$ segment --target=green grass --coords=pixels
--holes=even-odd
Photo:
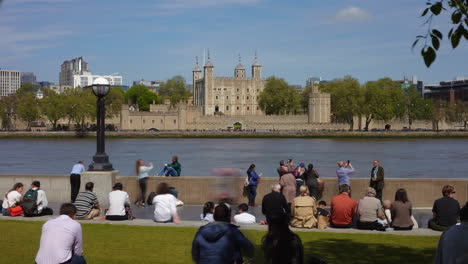
[[[197,228],[179,227],[159,227],[92,224],[82,224],[84,239],[84,255],[89,263],[129,263],[133,264],[146,263],[191,263],[191,243]],[[298,232],[302,240],[305,251],[305,257],[315,256],[331,263],[358,263],[362,264],[371,263],[432,263],[439,237],[405,236],[375,234],[347,234],[304,232]],[[5,220],[0,222],[0,252],[2,252],[1,263],[33,263],[39,244],[42,222],[16,221]],[[256,245],[255,263],[262,263],[263,256],[260,246],[261,238],[266,231],[248,230],[242,232]]]

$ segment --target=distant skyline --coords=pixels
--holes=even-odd
[[[452,50],[445,35],[436,61],[430,69],[425,68],[418,47],[412,53],[411,45],[417,35],[425,34],[424,20],[419,16],[425,7],[424,1],[396,0],[392,1],[346,0],[315,1],[309,0],[284,1],[276,0],[153,0],[135,2],[116,0],[4,0],[0,7],[0,68],[35,73],[38,81],[51,81],[57,83],[61,62],[80,56],[87,62],[92,73],[101,75],[116,73],[123,76],[126,86],[142,78],[146,80],[164,80],[180,74],[190,83],[196,55],[203,64],[203,50],[209,48],[216,76],[232,76],[240,53],[245,67],[249,70],[257,50],[264,77],[275,75],[285,79],[291,84],[304,85],[309,76],[319,76],[326,80],[351,75],[363,82],[384,77],[400,80],[405,76],[415,75],[426,83],[436,83],[460,76],[468,76],[466,65],[468,50],[467,40],[462,40],[458,49]],[[444,29],[448,28],[447,17],[436,18],[435,26]]]

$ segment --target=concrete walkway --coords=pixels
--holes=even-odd
[[[328,228],[323,230],[315,229],[308,229],[290,228],[296,232],[313,232],[336,233],[345,233],[368,234],[385,234],[411,236],[440,236],[442,232],[434,231],[430,229],[424,228],[415,229],[411,231],[390,231],[384,232],[353,229],[340,229]],[[97,219],[93,220],[80,220],[79,223],[90,224],[107,224],[116,225],[139,226],[153,226],[176,227],[199,227],[206,224],[206,222],[198,221],[183,221],[179,224],[169,223],[157,223],[149,219],[137,219],[130,221],[112,221]],[[30,218],[26,217],[16,217],[0,216],[0,220],[36,221],[45,221],[57,217],[56,215],[52,216],[46,216]],[[267,226],[258,224],[250,224],[248,225],[240,225],[240,230],[262,230],[267,231]]]

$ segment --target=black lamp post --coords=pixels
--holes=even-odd
[[[89,171],[109,171],[113,170],[113,165],[109,162],[109,158],[105,151],[105,108],[104,97],[109,93],[110,89],[110,85],[108,80],[104,78],[100,77],[93,81],[92,85],[87,87],[91,87],[93,92],[97,97],[97,149],[96,153],[93,157],[93,163],[89,165]]]

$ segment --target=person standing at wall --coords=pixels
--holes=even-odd
[[[78,194],[80,189],[81,179],[81,173],[85,171],[86,171],[83,160],[78,162],[72,168],[71,174],[70,174],[71,194],[71,203],[74,203]]]
[[[376,190],[376,198],[382,201],[382,194],[384,186],[384,168],[380,166],[380,164],[378,160],[374,160],[373,163],[373,167],[371,170],[370,185],[368,185]]]
[[[140,195],[135,204],[141,206],[145,206],[145,201],[147,185],[147,181],[149,176],[149,172],[153,169],[153,165],[150,163],[145,163],[143,160],[139,159],[136,162],[136,176],[137,174],[140,190]]]
[[[257,188],[260,177],[256,172],[256,168],[255,164],[251,164],[247,170],[248,184],[247,189],[248,187],[248,200],[249,198],[248,205],[251,206],[255,206],[255,200],[257,193]]]
[[[338,188],[343,185],[347,185],[349,187],[348,194],[351,198],[351,194],[350,175],[352,174],[356,171],[355,170],[350,162],[348,160],[348,163],[344,163],[343,161],[339,161],[338,163],[337,161],[338,167],[336,170],[336,172],[338,180]]]

